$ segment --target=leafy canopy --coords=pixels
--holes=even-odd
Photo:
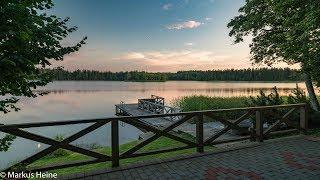
[[[62,61],[64,56],[76,51],[86,42],[86,37],[79,42],[69,46],[63,46],[62,41],[71,33],[77,30],[77,27],[68,27],[69,18],[64,19],[53,15],[48,15],[45,12],[54,7],[52,0],[1,0],[0,3],[0,87],[0,111],[7,113],[10,109],[19,110],[14,104],[18,101],[17,96],[36,97],[37,95],[33,90],[38,86],[43,86],[51,81],[51,76],[44,69],[51,65],[50,61]],[[6,150],[9,145],[6,140],[13,139],[7,137],[0,139],[0,150]]]
[[[240,15],[232,19],[228,26],[231,30],[229,35],[235,37],[235,43],[242,42],[244,37],[250,35],[253,37],[252,43],[250,45],[252,57],[251,58],[254,63],[264,63],[270,65],[277,62],[284,62],[291,64],[300,63],[303,71],[309,73],[312,77],[320,86],[320,7],[320,1],[316,0],[246,0],[245,5],[239,9]]]

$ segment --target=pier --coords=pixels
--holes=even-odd
[[[154,114],[169,114],[176,113],[180,112],[180,109],[168,106],[165,105],[165,98],[159,96],[153,95],[149,98],[142,99],[138,99],[138,103],[126,104],[122,102],[119,104],[115,104],[116,110],[116,115],[119,116],[142,116]],[[161,129],[171,124],[176,121],[177,121],[182,117],[180,116],[173,116],[169,117],[160,117],[145,119],[140,119],[138,120],[144,123]]]
[[[122,102],[116,105],[116,116],[140,116],[159,115],[172,114],[181,112],[180,109],[168,106],[165,105],[165,98],[155,95],[151,95],[151,97],[143,99],[138,99],[137,103],[125,104],[127,103]],[[174,123],[182,119],[185,116],[158,116],[153,118],[135,119],[135,121],[138,121],[146,125],[148,125],[158,129],[164,129]],[[211,122],[203,123],[203,136],[206,138],[210,137],[212,133],[217,133],[226,126],[224,124],[218,121],[214,121],[216,122]],[[186,122],[176,127],[172,130],[179,133],[183,132],[196,137],[196,128],[197,128],[195,123]],[[220,140],[224,140],[232,138],[240,137],[230,132],[229,132],[218,138]],[[139,128],[144,133],[139,136],[144,139],[151,135],[145,129]]]

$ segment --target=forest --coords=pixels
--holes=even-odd
[[[260,68],[258,69],[243,69],[237,70],[233,69],[221,70],[195,71],[180,71],[173,73],[163,73],[159,72],[155,73],[151,72],[140,71],[112,72],[108,71],[104,72],[88,70],[84,70],[68,71],[62,69],[50,70],[55,80],[83,80],[106,81],[136,81],[147,82],[149,81],[162,82],[170,80],[183,81],[301,81],[303,80],[300,72],[301,71],[287,68]]]

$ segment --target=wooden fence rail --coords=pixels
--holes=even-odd
[[[111,161],[114,168],[120,165],[119,160],[123,159],[175,151],[184,149],[195,148],[200,153],[204,152],[204,146],[209,146],[218,144],[251,139],[255,139],[261,142],[271,134],[275,132],[278,133],[292,131],[299,131],[304,133],[308,130],[307,112],[307,108],[306,104],[292,104],[290,105],[268,106],[258,107],[238,108],[187,112],[183,112],[164,114],[156,114],[141,116],[127,116],[85,120],[69,121],[47,122],[0,125],[0,131],[6,133],[34,141],[49,145],[51,146],[21,161],[18,165],[28,165],[60,148],[79,153],[94,158],[91,160],[71,163],[69,164],[62,164],[46,167],[41,167],[28,170],[32,171],[40,171],[85,165],[90,164]],[[111,122],[111,147],[112,151],[111,155],[107,155],[75,146],[70,143],[103,126]],[[154,133],[154,135],[128,150],[120,154],[119,145],[119,122],[123,122],[131,125]],[[22,130],[28,128],[70,125],[76,124],[92,124],[60,142],[53,139]],[[148,152],[138,152],[141,148],[163,136],[178,141],[185,144],[185,146]],[[196,142],[188,140],[170,132],[175,128],[181,125],[191,119],[196,119]],[[240,130],[239,123],[249,118],[255,121],[253,131],[247,131],[249,135],[231,139],[221,140],[217,139],[230,130]],[[223,123],[225,127],[208,138],[204,140],[204,131],[203,127],[204,121],[204,117],[212,118]],[[158,117],[181,117],[176,121],[164,129],[159,129],[141,121],[141,119],[157,118]],[[271,110],[287,109],[291,109],[267,129],[263,129],[264,117],[264,113]],[[232,120],[224,119],[220,118],[216,119],[214,114],[233,112],[240,112],[244,113],[239,118]],[[290,115],[297,111],[300,115],[298,124],[293,125],[290,122]],[[289,124],[295,128],[284,131],[278,131],[278,127],[283,123]],[[3,170],[8,171],[14,169],[15,165]]]
[[[150,101],[148,100],[150,99],[139,99],[138,102],[138,108],[141,109],[148,111],[155,114],[169,114],[176,113],[180,111],[179,109],[168,106],[167,106],[157,103]]]

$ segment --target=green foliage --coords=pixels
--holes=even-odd
[[[150,73],[142,71],[143,72],[133,71],[131,72],[126,72],[125,79],[123,80],[128,81],[166,81],[167,79],[167,78],[166,74],[158,73]]]
[[[273,88],[270,94],[266,94],[264,91],[260,91],[260,94],[255,97],[235,97],[225,98],[221,97],[199,96],[195,95],[191,96],[186,96],[175,99],[172,103],[173,106],[180,108],[183,112],[190,111],[210,110],[219,109],[223,109],[236,108],[247,107],[266,106],[270,106],[286,104],[307,103],[309,107],[309,116],[310,122],[316,122],[320,117],[320,113],[313,111],[310,107],[310,100],[306,97],[305,93],[302,89],[297,86],[288,97],[282,97],[280,96],[276,87]],[[270,110],[264,111],[264,116],[267,123],[273,123],[284,115],[289,109],[277,109],[275,110]],[[217,114],[215,118],[226,118],[233,119],[243,114],[244,113],[239,111],[235,112],[221,113]],[[299,112],[297,111],[290,116],[291,121],[296,122],[299,120]],[[204,119],[207,121],[212,121],[212,119]],[[250,118],[254,121],[254,116]],[[314,126],[313,124],[310,126]]]
[[[299,81],[303,80],[298,70],[295,70],[287,68],[283,69],[269,68],[262,68],[258,69],[247,69],[235,70],[231,69],[223,70],[197,71],[181,71],[174,73],[154,73],[133,71],[129,72],[104,72],[84,70],[79,70],[71,72],[60,69],[58,70],[50,71],[54,74],[55,80],[98,80],[121,81],[155,81],[178,80],[207,81]]]
[[[192,111],[210,110],[219,109],[223,109],[236,108],[245,107],[246,105],[245,103],[248,98],[246,97],[214,97],[199,95],[194,95],[190,96],[186,96],[182,97],[176,99],[172,101],[173,106],[180,108],[183,112]],[[238,112],[216,113],[214,118],[221,118],[225,119],[228,118],[236,118],[239,114],[239,110]],[[212,121],[212,119],[205,117],[204,121]],[[190,122],[195,122],[193,118]]]
[[[266,95],[264,91],[260,90],[260,94],[258,96],[254,97],[250,97],[250,100],[246,103],[249,107],[262,106],[267,106],[280,105],[284,103],[284,101],[283,97],[280,96],[276,87],[273,87],[271,93],[267,95]]]
[[[246,102],[247,106],[251,107],[260,106],[268,106],[281,105],[285,103],[284,98],[280,96],[276,87],[273,87],[271,93],[267,95],[266,95],[264,91],[260,90],[260,94],[255,97],[250,97],[250,100]],[[274,109],[270,110],[267,110],[263,111],[263,115],[266,122],[271,124],[273,123],[280,118],[286,110],[282,109]],[[254,120],[255,118],[253,117],[252,119]]]
[[[216,109],[223,109],[234,108],[245,107],[246,105],[245,103],[248,98],[246,97],[214,97],[199,95],[194,95],[190,96],[184,96],[173,100],[172,102],[173,106],[180,108],[181,110],[185,112],[190,111],[211,110]]]
[[[6,135],[2,138],[0,138],[0,151],[7,151],[11,145],[13,141],[15,138],[15,136],[11,135]]]
[[[19,99],[18,99],[14,97],[10,97],[12,98],[7,98],[3,100],[0,100],[0,112],[2,112],[6,113],[10,112],[10,109],[12,109],[16,111],[20,110],[21,109],[15,106],[15,103],[17,103]]]
[[[70,154],[71,152],[67,150],[63,149],[57,149],[57,150],[53,152],[49,155],[47,156],[56,157],[65,156]],[[60,142],[64,140],[64,137],[61,135],[57,135],[54,137],[54,141],[55,140]]]
[[[288,104],[305,103],[309,104],[310,106],[310,103],[309,99],[307,99],[306,93],[300,88],[299,88],[297,84],[296,87],[293,91],[292,89],[292,94],[290,94],[287,100]],[[308,108],[312,109],[310,107]]]
[[[93,143],[89,145],[89,149],[92,150],[102,148],[102,146],[96,143]]]
[[[246,0],[245,5],[239,9],[240,15],[232,19],[228,26],[231,30],[229,35],[235,37],[235,43],[241,42],[245,36],[251,35],[253,37],[252,42],[250,45],[252,57],[252,61],[256,63],[264,63],[268,65],[271,65],[277,62],[285,62],[291,65],[292,64],[301,63],[303,72],[310,74],[313,79],[319,83],[320,83],[320,31],[320,1],[310,0]]]
[[[20,109],[14,105],[18,101],[17,96],[35,97],[43,94],[36,94],[33,90],[39,86],[43,86],[52,80],[52,74],[44,69],[52,64],[48,61],[61,61],[65,55],[69,54],[78,50],[86,42],[86,37],[74,45],[70,46],[63,46],[61,42],[71,33],[77,30],[77,27],[68,27],[69,18],[64,19],[56,16],[45,13],[54,7],[52,0],[6,0],[0,2],[0,78],[0,112],[9,113],[12,109],[16,111]],[[7,147],[8,143],[3,140],[13,141],[12,136],[1,139],[0,147]],[[1,150],[8,150],[6,148]]]
[[[311,128],[316,127],[320,127],[319,118],[320,120],[320,112],[315,111],[311,106],[311,104],[310,100],[306,95],[306,94],[302,89],[298,87],[298,84],[296,87],[289,96],[287,100],[288,104],[305,103],[307,104],[308,113],[309,121],[309,125]],[[298,114],[296,111],[296,116],[298,116]]]
[[[176,73],[172,73],[168,75],[168,79],[173,80],[188,80],[211,81],[297,81],[302,80],[301,76],[299,71],[287,68],[282,69],[272,68],[258,68],[256,69],[231,69],[219,70],[197,71],[180,71]]]
[[[14,172],[18,172],[27,171],[27,165],[26,164],[18,163],[19,164],[15,164],[15,166],[11,167],[10,170]]]

